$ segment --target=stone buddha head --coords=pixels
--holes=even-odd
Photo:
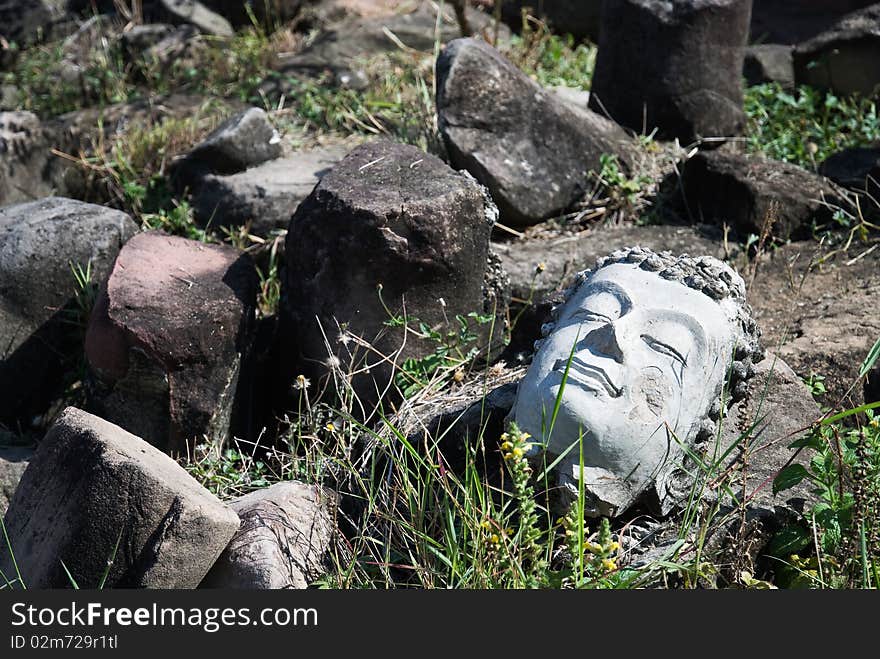
[[[578,494],[578,480],[583,480],[587,515],[618,515],[651,490],[664,513],[670,504],[673,474],[681,465],[686,447],[713,435],[723,406],[745,395],[747,378],[753,373],[752,363],[760,359],[759,334],[746,301],[744,280],[729,267],[713,257],[674,256],[637,247],[617,251],[599,260],[594,270],[577,273],[575,284],[564,292],[564,301],[553,310],[553,320],[542,328],[544,338],[536,343],[536,354],[519,388],[511,417],[533,437],[535,452],[544,448],[551,458],[564,455],[557,467],[560,485],[571,496]]]

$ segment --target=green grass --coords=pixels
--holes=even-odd
[[[846,98],[803,86],[790,93],[774,82],[746,89],[744,108],[748,117],[747,146],[750,152],[761,153],[770,158],[792,163],[813,170],[825,159],[836,152],[848,147],[868,146],[880,140],[880,120],[874,100],[855,96]]]

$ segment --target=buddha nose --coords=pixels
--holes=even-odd
[[[614,322],[608,322],[595,329],[585,336],[582,342],[583,346],[595,354],[613,359],[616,363],[623,363],[623,353],[618,341],[617,330]]]

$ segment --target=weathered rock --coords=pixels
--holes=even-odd
[[[99,418],[74,408],[68,408],[50,429],[25,472],[6,513],[5,525],[21,577],[28,588],[56,588],[71,587],[64,567],[81,588],[97,588],[110,561],[105,587],[193,588],[198,585],[239,527],[238,515],[201,486],[176,462],[139,438]],[[5,543],[0,546],[0,568],[6,576],[17,574]]]
[[[743,50],[746,44],[752,1],[748,0],[683,0],[672,3],[660,0],[620,0],[603,4],[599,46],[589,107],[609,116],[620,124],[638,132],[650,133],[656,127],[659,137],[689,143],[704,137],[740,136],[745,127],[742,85]]]
[[[796,83],[829,90],[842,95],[856,93],[872,95],[880,81],[880,2],[859,11],[848,14],[827,30],[797,47],[793,53]]]
[[[250,224],[250,233],[264,237],[276,229],[286,229],[293,213],[301,201],[308,196],[322,177],[347,153],[342,147],[328,147],[296,153],[290,156],[269,161],[239,173],[226,176],[210,174],[200,180],[192,200],[196,219],[203,225],[232,227]]]
[[[453,171],[439,159],[410,146],[378,140],[356,148],[320,181],[310,196],[301,203],[291,221],[286,244],[287,272],[284,303],[291,326],[291,345],[300,347],[303,368],[319,377],[333,372],[335,360],[329,360],[328,347],[344,369],[369,367],[352,378],[352,386],[368,412],[389,390],[392,369],[385,356],[393,356],[398,363],[432,353],[437,345],[410,335],[405,340],[401,329],[387,326],[391,314],[402,314],[444,331],[454,328],[448,320],[471,313],[503,313],[506,304],[502,294],[486,290],[489,253],[489,236],[497,211],[481,187],[471,177]],[[378,351],[367,351],[350,337],[360,337]],[[489,327],[471,322],[471,329],[484,336]]]
[[[856,387],[847,398],[843,397],[857,380],[860,366],[880,334],[880,319],[876,312],[876,301],[880,288],[877,272],[880,267],[880,254],[861,243],[854,243],[848,250],[838,251],[839,246],[822,246],[811,240],[778,246],[762,255],[757,263],[746,267],[755,269],[754,281],[749,285],[749,298],[764,336],[764,343],[783,359],[802,379],[814,374],[825,376],[826,394],[819,400],[824,406],[857,405],[862,402],[861,387]]]
[[[0,515],[4,515],[25,470],[34,453],[32,448],[20,446],[0,446]]]
[[[162,17],[173,24],[190,23],[194,25],[203,33],[221,37],[228,37],[234,34],[233,28],[227,19],[210,9],[204,4],[196,0],[158,0],[158,5],[166,16]]]
[[[522,26],[522,9],[529,8],[530,14],[545,21],[556,33],[570,34],[579,39],[588,39],[595,42],[599,37],[602,0],[506,0],[502,5],[503,17],[511,28],[518,29]]]
[[[337,84],[358,89],[367,83],[360,70],[363,60],[382,53],[398,51],[402,43],[406,48],[424,52],[433,52],[436,36],[442,44],[462,35],[449,5],[445,7],[440,17],[440,34],[435,35],[438,22],[438,6],[420,2],[415,10],[386,16],[352,16],[332,25],[301,51],[289,56],[281,56],[275,66],[282,77],[316,74],[331,72]],[[471,10],[467,13],[471,28],[478,33],[492,29],[491,18],[479,11]],[[283,83],[283,79],[274,81],[265,90]]]
[[[880,200],[880,148],[876,147],[850,148],[834,154],[821,163],[818,170],[820,174],[841,185],[859,191],[864,191],[874,198]]]
[[[155,232],[141,233],[126,244],[98,298],[86,335],[86,357],[92,375],[90,405],[98,414],[169,452],[184,452],[205,439],[221,446],[228,436],[241,367],[253,336],[257,279],[251,259],[232,247],[204,244]]]
[[[261,589],[304,589],[325,573],[336,526],[334,521],[335,495],[325,489],[296,482],[282,482],[246,495],[230,503],[230,507],[238,514],[241,520],[240,528],[202,583],[203,588]]]
[[[754,43],[766,43],[795,45],[810,39],[847,14],[872,4],[875,0],[758,0],[753,3],[750,33],[750,41]]]
[[[578,111],[533,81],[485,42],[473,39],[460,39],[448,44],[437,61],[437,103],[439,127],[454,166],[468,171],[489,189],[501,212],[502,222],[516,226],[527,226],[560,213],[583,196],[589,184],[588,172],[600,170],[600,155],[616,154],[624,167],[628,158],[630,139],[618,126],[587,110]]]
[[[766,222],[772,222],[770,228],[774,237],[784,240],[810,237],[813,225],[829,221],[834,213],[829,204],[840,203],[832,185],[825,179],[794,165],[755,156],[715,151],[699,153],[687,161],[682,172],[682,183],[689,215],[697,221],[730,226],[744,238],[750,234],[761,235]]]
[[[777,83],[786,89],[794,88],[794,77],[793,50],[791,46],[780,44],[762,44],[750,46],[746,49],[743,67],[743,74],[749,87],[765,83]]]
[[[175,175],[181,178],[186,185],[190,185],[197,181],[200,176],[210,173],[223,174],[233,174],[281,156],[282,148],[280,136],[270,122],[265,111],[259,108],[251,107],[235,115],[223,123],[194,148],[176,168]]]
[[[783,360],[773,354],[768,354],[756,367],[747,398],[732,408],[722,421],[719,456],[734,447],[724,466],[736,464],[737,482],[735,494],[754,508],[760,508],[771,512],[777,507],[787,507],[792,510],[802,511],[805,503],[816,503],[816,498],[809,483],[803,483],[791,489],[773,494],[773,479],[789,462],[808,466],[811,455],[808,451],[797,452],[790,448],[791,443],[801,438],[823,414],[802,380]]]
[[[0,206],[49,196],[53,194],[64,193],[64,163],[51,153],[52,137],[33,113],[22,111],[17,112],[0,112]]]
[[[64,383],[63,374],[81,350],[77,335],[76,318],[69,310],[78,288],[71,268],[78,266],[85,270],[90,268],[93,281],[101,280],[108,273],[120,248],[137,230],[135,223],[123,212],[63,198],[48,198],[43,200],[0,208],[0,359],[0,422],[30,424],[31,416],[41,412]]]

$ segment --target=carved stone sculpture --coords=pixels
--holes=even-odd
[[[645,494],[653,493],[663,512],[672,504],[676,468],[681,466],[686,447],[713,435],[723,404],[743,397],[754,362],[760,360],[759,334],[746,301],[744,281],[731,268],[713,257],[674,256],[637,247],[621,250],[599,260],[595,270],[578,273],[574,286],[565,292],[565,301],[553,310],[553,322],[545,324],[532,364],[520,385],[512,416],[521,429],[532,434],[535,451],[545,448],[550,457],[564,456],[557,466],[560,486],[572,496],[577,496],[579,476],[584,480],[586,514],[616,516]]]

